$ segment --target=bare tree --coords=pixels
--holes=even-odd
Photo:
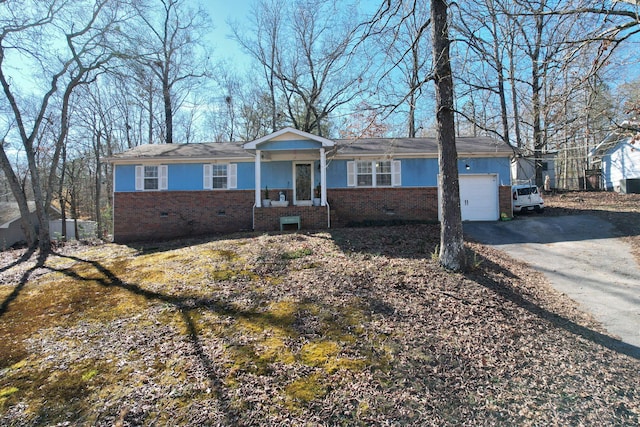
[[[406,127],[405,134],[409,137],[415,137],[418,129],[417,122],[417,113],[419,109],[419,101],[425,98],[426,84],[431,79],[431,43],[429,31],[429,0],[404,1],[396,5],[397,10],[391,20],[382,22],[375,32],[376,36],[372,38],[370,45],[371,50],[377,49],[381,46],[389,46],[384,49],[385,61],[382,73],[375,89],[379,99],[378,111],[398,110],[406,105]]]
[[[505,64],[507,58],[508,44],[514,37],[512,24],[501,11],[501,6],[494,0],[484,0],[483,2],[467,4],[464,8],[458,8],[458,17],[456,29],[470,52],[466,56],[468,73],[459,73],[458,78],[468,90],[458,94],[464,98],[471,97],[471,106],[475,107],[473,98],[476,91],[487,92],[498,97],[499,111],[501,130],[486,120],[478,120],[477,111],[474,107],[470,115],[462,111],[457,111],[473,123],[474,129],[481,127],[487,132],[496,134],[509,145],[510,141],[510,132],[509,111],[507,107],[506,69]],[[485,102],[482,110],[486,112],[489,104]]]
[[[456,28],[467,49],[463,66],[458,66],[459,95],[472,101],[483,99],[483,109],[457,111],[477,128],[498,135],[505,141],[518,147],[530,149],[535,159],[535,180],[538,185],[542,184],[543,155],[549,150],[562,149],[580,133],[579,123],[584,126],[590,123],[588,118],[593,115],[588,97],[582,95],[589,92],[593,79],[598,79],[616,44],[613,36],[621,38],[619,33],[625,27],[624,37],[629,35],[628,14],[606,16],[583,6],[590,3],[579,0],[558,3],[545,0],[484,0],[483,2],[465,5],[458,8],[459,22]],[[491,111],[499,111],[500,122],[493,116]],[[587,143],[585,138],[580,145]]]
[[[151,74],[160,82],[164,112],[164,130],[166,143],[173,143],[174,131],[174,115],[197,81],[208,74],[207,56],[203,40],[204,31],[208,26],[208,18],[203,8],[191,9],[187,0],[159,0],[160,8],[138,6],[137,10],[146,28],[150,30],[150,37],[142,36],[135,38],[136,46],[132,46],[132,51],[139,55],[138,61],[146,66]]]
[[[283,49],[284,40],[283,35],[286,4],[285,0],[259,0],[254,5],[251,18],[255,28],[255,35],[246,35],[241,32],[237,23],[230,23],[235,38],[242,47],[260,63],[269,96],[271,132],[276,132],[279,120],[277,93],[279,89],[276,74],[276,68],[278,61],[278,57]]]
[[[310,0],[293,5],[276,0],[260,3],[269,13],[255,17],[255,33],[250,38],[236,32],[235,37],[240,44],[264,68],[272,104],[272,124],[278,118],[273,114],[277,91],[282,95],[287,115],[292,126],[307,132],[324,133],[324,122],[334,110],[353,101],[363,90],[361,86],[368,64],[357,63],[353,50],[357,37],[357,25],[352,24],[353,10],[336,0]]]
[[[39,226],[38,240],[40,250],[46,253],[50,248],[48,209],[52,198],[56,171],[62,148],[69,129],[69,107],[71,96],[76,87],[91,82],[96,71],[101,69],[118,54],[108,48],[113,45],[111,38],[121,33],[118,26],[123,18],[119,2],[112,0],[96,0],[86,9],[59,0],[48,0],[40,3],[28,15],[11,3],[1,3],[3,20],[0,36],[0,80],[5,98],[11,108],[14,129],[12,133],[20,140],[28,164]],[[19,85],[12,85],[13,77],[6,58],[17,52],[41,67],[42,75],[50,78],[38,102],[35,113],[31,114],[28,107],[29,103],[19,92]],[[56,138],[48,172],[39,169],[36,160],[36,142],[45,120],[49,115],[49,106],[54,96],[59,96],[58,107],[55,117],[59,124],[59,132]],[[35,245],[35,234],[33,225],[29,223],[25,192],[12,185],[12,190],[20,208],[23,226],[29,245]],[[56,33],[64,42],[64,49],[57,51],[57,58],[49,63],[40,47],[41,37]],[[12,167],[7,157],[4,144],[0,146],[0,162],[6,175],[12,176]]]
[[[464,247],[459,191],[459,185],[455,139],[454,107],[453,100],[453,79],[450,60],[450,48],[448,14],[448,6],[446,0],[431,0],[431,13],[434,63],[434,80],[436,87],[436,106],[437,134],[439,157],[439,184],[442,196],[440,200],[442,216],[441,221],[441,232],[439,257],[441,265],[450,270],[459,271],[466,269],[466,259]]]
[[[440,205],[442,214],[439,259],[440,264],[445,268],[454,271],[463,271],[467,265],[463,238],[459,191],[459,183],[457,163],[457,152],[455,142],[455,118],[453,78],[450,57],[450,47],[448,5],[446,0],[430,0],[430,18],[418,26],[424,29],[431,25],[432,55],[433,70],[417,80],[423,84],[431,80],[435,82],[436,104],[436,125],[439,154],[439,186],[441,190]],[[419,13],[417,0],[407,0],[399,3],[384,2],[369,21],[365,24],[364,37],[370,37],[384,30],[386,26],[396,22],[398,16],[401,22],[407,19],[412,14]],[[411,52],[411,48],[407,45],[407,52]]]

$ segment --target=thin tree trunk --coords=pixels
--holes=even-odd
[[[420,86],[419,71],[419,59],[420,61],[417,40],[412,48],[412,73],[411,77],[409,102],[408,125],[408,138],[415,138],[416,134],[415,114],[416,112],[416,89]]]
[[[149,86],[148,109],[149,110],[148,133],[148,144],[153,144],[153,85],[150,79]]]
[[[516,82],[516,73],[514,59],[514,41],[512,40],[509,45],[509,77],[511,88],[511,96],[514,119],[514,129],[516,144],[517,148],[522,148],[523,146],[520,127],[520,121],[518,101]]]
[[[464,249],[460,204],[457,159],[457,152],[455,142],[455,127],[453,101],[453,83],[449,53],[448,15],[447,11],[448,7],[445,0],[431,0],[431,15],[433,31],[434,78],[436,87],[437,123],[437,136],[439,152],[439,182],[442,196],[440,201],[442,214],[440,248],[439,258],[441,266],[454,271],[463,271],[466,267],[466,259]]]
[[[545,139],[543,138],[542,119],[542,101],[541,96],[542,88],[540,80],[542,71],[540,61],[542,45],[543,25],[544,27],[543,18],[540,14],[535,16],[536,28],[536,39],[534,49],[531,56],[532,62],[532,69],[531,67],[532,78],[531,82],[532,90],[533,130],[535,183],[538,187],[543,185],[541,161],[542,155],[542,150],[545,144]]]
[[[35,247],[36,241],[36,231],[34,225],[31,223],[29,209],[26,196],[18,178],[12,168],[8,158],[4,149],[5,140],[0,140],[0,165],[6,177],[13,195],[18,205],[21,217],[21,226],[23,230],[27,244],[31,248]]]
[[[66,215],[66,202],[64,194],[64,188],[65,174],[67,153],[66,152],[66,147],[63,147],[62,151],[61,162],[61,171],[58,190],[59,194],[59,200],[61,216],[61,234],[63,241],[67,241]]]
[[[500,101],[501,115],[503,131],[503,139],[505,143],[510,144],[510,140],[506,97],[505,90],[505,81],[503,64],[499,41],[497,37],[497,28],[496,15],[495,11],[492,11],[492,21],[494,37],[493,38],[494,55],[496,59],[496,66],[498,78],[498,92]]]
[[[165,120],[166,144],[173,144],[173,124],[172,103],[169,83],[168,68],[168,63],[163,72],[163,96],[164,104]]]
[[[98,235],[101,235],[103,230],[102,217],[100,209],[101,187],[101,159],[100,155],[101,139],[101,134],[102,133],[98,132],[94,146],[95,166],[96,173],[94,182],[95,186],[95,202],[94,206],[96,221],[96,226]],[[109,139],[108,135],[106,139]],[[76,234],[76,240],[78,237]]]

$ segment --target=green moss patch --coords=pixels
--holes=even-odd
[[[313,250],[309,248],[300,248],[302,249],[297,249],[292,251],[288,251],[281,254],[281,259],[286,260],[292,260],[302,258],[313,254]]]
[[[340,347],[337,343],[330,341],[320,341],[306,344],[300,349],[300,358],[303,363],[309,366],[316,367],[323,366],[331,359],[336,357],[340,351]]]
[[[299,378],[288,384],[285,388],[285,393],[288,399],[288,406],[293,409],[297,407],[300,404],[305,404],[317,399],[324,397],[327,393],[328,389],[320,373],[314,373],[305,377]]]

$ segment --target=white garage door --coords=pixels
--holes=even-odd
[[[499,220],[498,188],[496,175],[461,175],[459,180],[460,184],[460,193],[461,213],[463,221],[474,221]]]
[[[459,180],[460,186],[460,192],[461,214],[463,221],[491,221],[499,219],[499,192],[497,179],[497,175],[484,175],[461,175]]]

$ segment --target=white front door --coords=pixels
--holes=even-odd
[[[298,162],[294,164],[294,187],[293,200],[294,205],[312,205],[313,187],[313,162]]]

